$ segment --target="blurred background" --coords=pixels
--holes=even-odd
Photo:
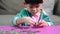
[[[19,11],[20,13],[20,9],[21,11],[24,7],[23,2],[23,0],[0,0],[0,25],[12,25],[11,21],[13,16],[17,14]],[[60,25],[60,0],[44,0],[44,3],[42,8],[46,11],[46,13],[50,14],[49,15],[49,16],[54,23],[56,25]]]

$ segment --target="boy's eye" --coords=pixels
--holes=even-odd
[[[36,6],[37,9],[39,6]]]
[[[33,7],[37,8],[40,6],[30,6],[30,8],[35,8]]]
[[[33,8],[31,5],[30,8]]]

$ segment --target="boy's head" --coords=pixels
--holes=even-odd
[[[43,0],[25,0],[25,3],[30,4],[36,4],[43,3]]]
[[[30,12],[34,14],[40,11],[41,8],[43,3],[43,0],[24,0],[24,2],[25,8],[26,6],[29,11]]]

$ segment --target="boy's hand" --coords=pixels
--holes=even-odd
[[[37,25],[38,26],[49,26],[49,25],[46,21],[42,20],[41,19]]]
[[[28,17],[23,17],[23,21],[27,23],[28,25],[32,25],[36,23],[35,22],[32,18]]]

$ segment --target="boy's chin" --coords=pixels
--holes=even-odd
[[[32,12],[33,15],[37,14],[33,12]]]

